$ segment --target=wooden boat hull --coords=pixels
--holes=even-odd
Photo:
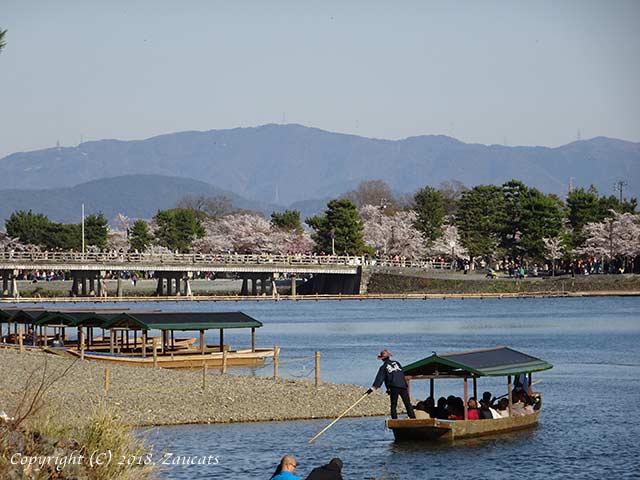
[[[524,416],[516,416],[497,419],[475,420],[451,420],[429,419],[388,419],[386,423],[387,427],[392,430],[396,441],[437,441],[476,437],[524,429],[536,426],[539,420],[540,410]]]
[[[201,368],[205,363],[208,367],[217,368],[222,368],[224,355],[220,352],[202,353],[193,353],[183,353],[172,355],[158,355],[157,360],[157,366],[161,368]],[[266,358],[273,357],[274,353],[272,348],[267,349],[256,349],[255,353],[249,350],[228,351],[226,357],[227,367],[247,367],[264,365]],[[146,367],[154,367],[154,362],[152,354],[146,357],[136,356],[122,356],[89,352],[84,352],[84,358],[88,360],[99,361],[104,363]],[[49,349],[50,352],[79,358],[81,354],[77,349]]]

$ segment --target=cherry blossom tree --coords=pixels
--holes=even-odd
[[[563,239],[560,237],[555,237],[551,238],[543,238],[543,240],[547,257],[552,260],[552,276],[555,276],[556,261],[561,258],[564,254],[565,250],[565,245]]]
[[[468,258],[469,254],[466,248],[462,245],[457,227],[454,225],[443,225],[442,230],[442,235],[434,241],[433,245],[429,249],[429,253],[432,255],[438,255],[452,257],[453,259],[458,258]]]
[[[112,222],[115,230],[118,231],[125,232],[131,227],[132,223],[131,219],[122,213],[118,213],[115,217]]]
[[[35,245],[31,246],[22,244],[18,238],[14,238],[10,236],[5,232],[0,231],[0,249],[7,251],[12,251],[10,250],[19,251],[32,250],[28,247],[38,248]]]
[[[363,222],[363,237],[366,244],[377,250],[379,254],[403,256],[409,258],[423,258],[427,252],[424,237],[414,226],[417,214],[413,211],[398,211],[391,215],[385,214],[380,207],[372,205],[365,205],[358,211]]]
[[[604,258],[610,261],[618,260],[625,265],[628,258],[640,255],[640,214],[620,213],[610,210],[611,216],[603,221],[586,224],[583,229],[586,239],[582,246],[573,251],[578,255],[586,255]]]
[[[112,250],[121,251],[119,250],[128,251],[130,248],[130,244],[127,235],[127,231],[109,229],[107,233],[107,249]]]
[[[313,243],[308,232],[302,232],[290,231],[274,228],[269,221],[258,215],[250,213],[238,213],[215,219],[205,220],[203,225],[206,233],[204,237],[194,242],[194,251],[201,253],[223,253],[232,252],[249,254],[250,253],[271,253],[284,254],[305,253],[312,249]]]
[[[132,223],[131,219],[122,213],[118,213],[112,221],[113,228],[109,227],[107,233],[107,248],[111,250],[121,250],[128,251],[130,248],[130,244],[128,238],[128,231]]]

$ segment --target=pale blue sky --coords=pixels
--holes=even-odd
[[[394,139],[423,134],[448,134],[467,142],[557,146],[575,140],[579,128],[583,138],[605,135],[640,142],[640,2],[636,1],[457,1],[263,1],[62,0],[56,1],[0,0],[0,28],[8,29],[6,50],[0,54],[0,155],[52,146],[59,140],[63,146],[104,138],[137,139],[175,131],[217,129],[285,122],[374,137]]]

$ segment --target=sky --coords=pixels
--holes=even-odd
[[[379,138],[396,139],[425,134],[447,134],[468,143],[559,146],[576,140],[604,136],[640,142],[640,2],[636,1],[394,1],[323,1],[109,0],[0,0],[0,29],[6,29],[6,48],[0,54],[0,157],[13,153],[107,138],[139,139],[176,131],[222,129],[276,123],[296,123],[328,130]]]

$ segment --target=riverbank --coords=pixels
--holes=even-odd
[[[368,285],[368,294],[420,294],[457,295],[480,294],[494,296],[509,294],[528,296],[573,296],[592,296],[613,295],[620,293],[636,295],[640,294],[640,275],[631,274],[615,275],[580,275],[573,277],[567,275],[552,277],[528,277],[524,279],[516,279],[507,277],[487,278],[485,274],[473,273],[466,275],[459,273],[455,274],[412,271],[407,271],[399,274],[381,272],[372,275]]]
[[[135,286],[130,282],[124,282],[123,297],[116,297],[110,294],[106,297],[69,297],[69,281],[40,282],[36,283],[19,282],[20,302],[76,302],[80,301],[101,302],[123,301],[128,302],[179,301],[230,301],[249,300],[253,301],[314,300],[334,300],[462,298],[560,297],[609,296],[625,295],[640,296],[640,275],[635,274],[543,277],[529,277],[522,279],[503,277],[491,279],[480,273],[471,273],[467,275],[454,271],[406,269],[393,273],[382,270],[371,274],[365,295],[317,294],[291,296],[289,287],[280,284],[277,295],[239,296],[241,281],[228,279],[204,280],[193,281],[192,296],[170,297],[155,297],[155,280],[141,280]],[[109,281],[107,291],[114,293],[115,281]],[[0,303],[15,303],[13,298],[0,298]]]
[[[353,301],[376,300],[421,300],[444,299],[479,299],[538,298],[606,297],[625,296],[640,296],[640,289],[627,291],[621,290],[599,290],[570,292],[566,291],[552,291],[488,292],[450,293],[373,293],[354,295],[328,294],[317,294],[290,296],[291,295],[267,296],[209,295],[200,295],[173,297],[142,296],[126,297],[21,297],[17,300],[9,298],[1,298],[0,303],[10,304],[16,306],[23,304],[54,303],[92,303],[96,304],[117,302],[130,303],[166,302],[182,303],[205,302],[237,302],[242,301],[257,302],[290,301],[296,302],[305,301]]]
[[[202,371],[156,369],[115,365],[109,366],[109,390],[104,392],[105,365],[97,362],[77,361],[38,352],[18,352],[14,350],[0,350],[0,363],[5,367],[0,378],[0,410],[13,411],[21,401],[26,382],[32,373],[52,379],[59,377],[65,369],[69,369],[46,394],[44,400],[66,425],[84,424],[98,405],[105,402],[121,422],[129,426],[171,425],[294,420],[336,417],[362,396],[366,389],[358,386],[321,383],[317,388],[312,381],[222,374],[215,370],[208,371],[204,389]],[[388,397],[383,393],[375,392],[350,412],[352,417],[383,415],[388,411]]]

